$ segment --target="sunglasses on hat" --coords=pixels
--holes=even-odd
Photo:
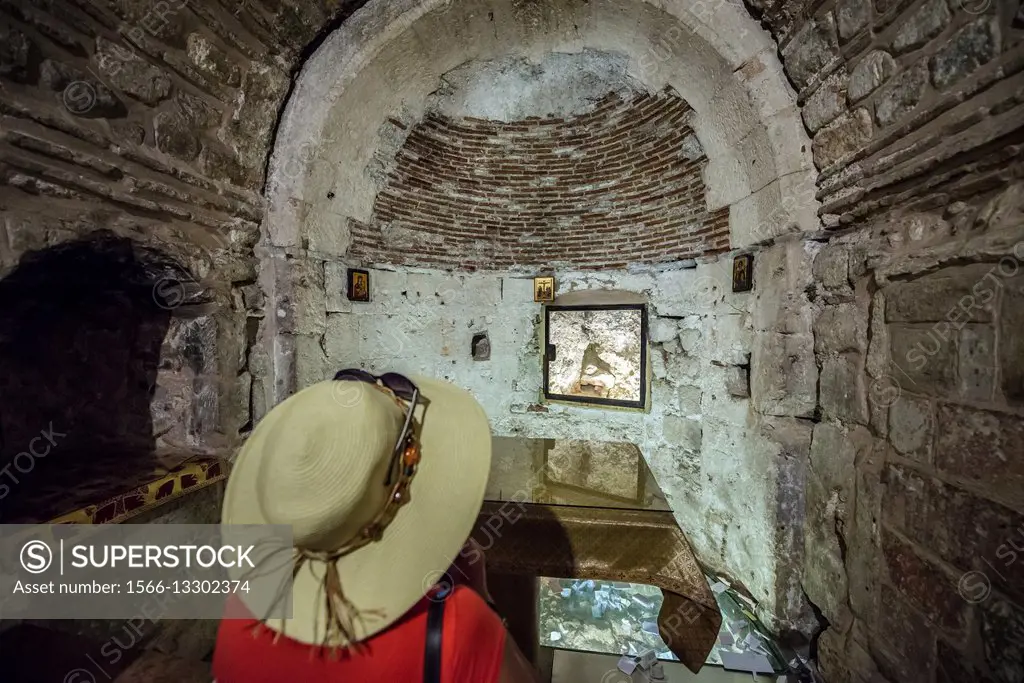
[[[333,379],[337,381],[358,381],[387,389],[401,404],[405,403],[406,413],[404,423],[393,450],[385,486],[391,486],[395,475],[400,466],[402,477],[408,478],[412,476],[419,461],[419,448],[412,428],[414,412],[420,397],[419,390],[415,383],[403,375],[390,372],[378,376],[360,369],[345,369],[336,373]]]

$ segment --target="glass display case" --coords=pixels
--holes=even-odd
[[[627,516],[637,510],[647,514],[671,515],[670,509],[637,445],[628,443],[513,437],[494,437],[492,467],[486,497],[490,501],[538,505],[550,508],[604,508],[604,512],[620,511]],[[677,660],[659,634],[658,619],[664,599],[661,587],[620,581],[573,578],[554,578],[541,575],[536,579],[535,610],[527,609],[530,635],[542,647],[609,654],[639,656],[653,650],[659,660]],[[706,664],[724,665],[723,656],[742,655],[745,662],[762,657],[776,673],[786,670],[785,661],[763,627],[758,624],[753,602],[720,580],[702,575],[695,562],[693,581],[707,585],[723,619]]]

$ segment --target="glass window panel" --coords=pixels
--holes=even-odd
[[[590,403],[643,407],[645,402],[646,320],[643,305],[613,307],[548,307],[546,333],[547,354],[546,395],[551,398]]]

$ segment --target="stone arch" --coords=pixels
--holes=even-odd
[[[775,559],[796,553],[799,540],[775,531],[788,499],[773,482],[755,504],[720,499],[721,487],[760,487],[783,449],[763,435],[764,402],[742,399],[760,381],[751,367],[774,362],[758,349],[776,343],[768,334],[781,299],[770,286],[795,291],[778,277],[781,245],[765,250],[759,270],[764,293],[744,300],[748,315],[734,309],[727,269],[712,254],[758,249],[784,234],[816,231],[819,225],[811,147],[771,36],[761,29],[740,2],[700,3],[647,0],[598,0],[546,3],[533,0],[371,0],[325,38],[301,69],[282,113],[268,167],[259,277],[272,307],[264,322],[265,374],[263,405],[272,406],[306,384],[322,379],[327,365],[363,363],[371,369],[425,362],[412,338],[442,339],[444,331],[424,328],[420,317],[409,317],[409,330],[354,321],[363,314],[389,320],[409,301],[491,301],[490,291],[522,301],[523,274],[487,282],[466,274],[438,272],[436,263],[420,263],[408,273],[377,269],[374,282],[395,297],[360,309],[345,300],[343,275],[348,265],[389,265],[389,261],[365,261],[351,250],[354,227],[372,220],[381,176],[390,174],[382,150],[394,156],[407,139],[398,130],[426,121],[452,71],[511,57],[542,66],[550,55],[598,54],[623,56],[629,80],[641,94],[670,93],[691,108],[686,120],[702,150],[703,209],[727,217],[727,240],[700,258],[634,274],[619,269],[626,289],[648,292],[660,317],[658,339],[699,335],[724,342],[706,345],[690,359],[715,370],[707,395],[717,402],[707,421],[707,455],[699,454],[701,481],[691,481],[677,459],[677,442],[704,438],[687,416],[700,412],[683,386],[661,386],[655,413],[643,419],[601,420],[600,439],[638,443],[658,479],[668,482],[677,521],[692,531],[694,548],[710,566],[742,575],[774,624],[791,625],[806,618],[795,571]],[[529,411],[506,396],[493,405],[495,434],[510,433]],[[518,316],[515,341],[523,349],[532,317],[519,306],[499,313]],[[570,421],[531,426],[537,436],[570,438]],[[728,390],[724,367],[749,378]],[[705,327],[678,329],[677,322],[689,315]],[[574,276],[581,289],[600,285],[589,276]],[[752,359],[746,337],[756,337],[757,361]],[[534,385],[539,359],[522,384]],[[405,287],[406,275],[423,286]],[[494,118],[470,113],[465,120]]]
[[[369,2],[325,39],[302,68],[282,114],[269,164],[266,191],[268,204],[264,230],[263,285],[275,301],[292,301],[287,253],[307,248],[340,256],[348,249],[348,219],[363,219],[374,191],[357,175],[378,143],[378,127],[389,113],[411,106],[414,119],[444,73],[466,62],[511,54],[538,59],[540,54],[597,49],[628,55],[630,75],[652,91],[672,88],[695,110],[690,122],[708,158],[704,174],[707,210],[728,209],[731,248],[748,248],[787,232],[814,230],[818,224],[810,146],[792,90],[782,70],[774,42],[739,1],[718,3],[640,0],[606,0],[553,7],[541,3],[500,0],[405,0],[398,2]],[[266,325],[274,377],[271,403],[283,398],[295,387],[289,340],[277,333],[295,313],[284,306]],[[344,211],[326,210],[324,195],[345,197]]]

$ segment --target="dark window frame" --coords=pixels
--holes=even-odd
[[[546,400],[551,401],[576,403],[600,408],[608,406],[641,410],[646,410],[648,402],[648,345],[649,341],[647,305],[641,303],[629,304],[546,305],[544,316],[544,343],[542,356],[543,384],[543,395]],[[577,396],[552,393],[549,387],[549,365],[553,346],[550,341],[551,317],[552,312],[567,311],[614,311],[616,310],[639,310],[641,315],[640,344],[640,397],[638,401]]]

